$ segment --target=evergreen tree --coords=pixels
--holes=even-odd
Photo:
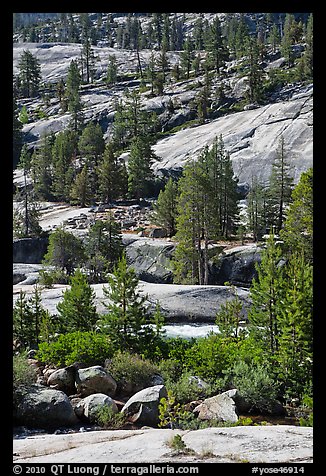
[[[125,170],[122,164],[116,156],[114,152],[114,148],[112,143],[108,143],[105,148],[102,158],[97,167],[98,195],[104,203],[109,203],[113,200],[126,193],[127,191],[127,179]]]
[[[41,69],[39,60],[28,50],[23,50],[20,58],[18,63],[20,84],[20,94],[24,97],[34,97],[38,95],[41,78]]]
[[[154,223],[166,229],[169,237],[173,236],[176,232],[176,211],[178,192],[178,187],[176,182],[170,177],[163,190],[160,191],[156,204],[154,206],[154,212],[153,219]]]
[[[256,176],[252,177],[251,186],[250,190],[248,194],[248,226],[250,231],[252,232],[254,241],[259,241],[266,232],[266,204],[267,200],[265,187],[259,181]]]
[[[272,47],[272,50],[275,54],[276,48],[280,43],[280,37],[278,28],[276,24],[274,23],[273,22],[269,35],[268,40]]]
[[[208,60],[212,66],[215,70],[216,74],[219,75],[221,67],[225,64],[225,60],[227,59],[227,52],[222,35],[221,27],[220,22],[218,16],[216,16],[211,24],[206,42],[206,49],[208,52]]]
[[[70,195],[70,199],[71,203],[84,207],[89,204],[90,204],[92,196],[91,189],[90,179],[88,170],[87,165],[84,165],[80,172],[76,176],[74,181],[71,186]]]
[[[17,105],[16,94],[14,90],[13,101],[13,130],[12,128],[13,134],[12,133],[13,139],[13,168],[15,168],[19,159],[20,154],[22,145],[22,124],[18,118],[19,112],[19,110]]]
[[[44,264],[49,264],[65,272],[69,275],[73,274],[74,270],[84,262],[85,258],[85,253],[84,246],[81,240],[73,235],[73,234],[66,231],[61,227],[59,227],[49,235],[49,243],[46,255],[44,257]]]
[[[133,268],[128,268],[125,255],[123,255],[114,270],[113,276],[108,276],[109,288],[103,287],[104,296],[109,300],[109,303],[104,303],[108,310],[108,313],[101,316],[99,324],[103,332],[107,333],[112,341],[118,349],[130,350],[136,352],[142,352],[156,341],[157,332],[149,326],[153,321],[149,308],[146,304],[146,296],[141,295],[137,289],[138,283],[138,279]]]
[[[106,82],[107,86],[109,87],[115,84],[117,80],[117,64],[115,55],[109,55],[108,65],[107,69]]]
[[[299,182],[292,191],[292,200],[286,213],[286,219],[283,228],[280,233],[281,237],[284,241],[286,248],[291,252],[298,251],[303,253],[307,262],[312,262],[313,258],[313,169],[311,168],[306,172],[302,173]]]
[[[284,23],[283,34],[281,41],[281,53],[285,58],[289,67],[293,65],[294,56],[293,55],[292,46],[294,42],[294,38],[293,34],[295,21],[294,15],[287,13],[285,17]]]
[[[279,325],[280,329],[278,356],[279,370],[279,377],[284,383],[286,396],[300,397],[307,392],[307,388],[311,382],[313,359],[313,330],[312,326],[313,294],[313,273],[312,266],[307,264],[303,252],[293,252],[290,256],[286,264],[283,285],[282,305],[280,307]]]
[[[26,298],[26,293],[20,290],[20,294],[15,304],[13,310],[13,337],[19,340],[24,348],[34,348],[38,346],[40,338],[41,323],[47,314],[47,311],[43,308],[41,298],[41,293],[38,285],[35,285],[33,293],[30,298]]]
[[[250,330],[256,335],[257,340],[266,350],[271,356],[276,355],[279,349],[280,323],[280,314],[282,305],[284,272],[283,266],[281,266],[282,252],[280,246],[275,243],[275,239],[272,233],[267,242],[267,248],[261,255],[261,263],[256,266],[257,274],[257,278],[254,277],[250,291],[251,306],[249,310],[248,317],[251,326]]]
[[[60,132],[56,135],[52,149],[53,169],[53,176],[52,189],[51,191],[56,199],[60,200],[64,200],[68,199],[74,174],[74,162],[76,147],[76,135],[74,131],[67,130]]]
[[[28,347],[33,341],[33,330],[31,325],[31,312],[30,305],[26,297],[26,293],[21,290],[13,308],[13,338],[18,340],[21,343],[23,347]]]
[[[55,139],[54,133],[42,136],[41,143],[39,148],[34,150],[32,157],[31,167],[34,191],[38,198],[45,200],[51,200],[53,197],[51,192],[53,179],[52,172],[53,172],[52,155],[52,149]]]
[[[260,58],[258,42],[255,38],[254,40],[250,39],[248,43],[248,53],[249,61],[248,68],[249,66],[248,77],[248,81],[249,89],[247,95],[249,102],[254,103],[260,103],[263,98],[262,88],[263,82],[263,69],[260,64],[261,61]]]
[[[79,132],[81,128],[83,121],[82,104],[80,98],[79,89],[81,82],[81,77],[79,69],[76,61],[72,60],[69,67],[67,75],[66,88],[65,95],[67,102],[67,107],[72,116],[71,123],[72,128],[75,132]]]
[[[95,293],[87,281],[87,277],[82,273],[80,269],[76,269],[74,273],[70,278],[70,289],[65,290],[63,294],[63,299],[57,305],[57,310],[64,324],[64,326],[68,332],[81,331],[93,331],[98,318],[94,302],[95,298]]]
[[[87,240],[86,249],[89,259],[86,264],[87,268],[90,270],[92,282],[98,282],[102,281],[108,272],[112,272],[114,267],[117,263],[121,256],[123,248],[122,246],[121,229],[120,224],[114,220],[111,214],[106,221],[98,220],[91,226]]]
[[[87,181],[89,192],[89,196],[95,196],[98,190],[98,179],[97,168],[99,160],[103,153],[105,148],[105,143],[102,130],[99,124],[95,124],[91,121],[83,130],[78,143],[78,148],[80,153],[85,160],[85,164],[87,167],[87,172],[85,169],[80,178],[87,179]]]
[[[148,140],[140,136],[136,135],[131,144],[130,153],[128,163],[128,191],[130,195],[138,199],[148,194],[151,184],[153,180],[152,161],[155,156]]]
[[[268,195],[268,215],[269,213],[268,222],[270,227],[275,227],[276,232],[279,233],[283,226],[285,218],[286,206],[290,203],[293,184],[293,179],[291,175],[291,167],[286,155],[283,135],[281,136],[276,158],[272,166],[272,170],[269,182]]]
[[[189,35],[183,44],[183,48],[180,57],[181,61],[181,65],[183,72],[184,77],[189,80],[191,67],[194,57],[194,49],[192,40]]]
[[[235,230],[238,210],[237,179],[234,178],[231,160],[229,155],[225,150],[222,136],[214,142],[211,151],[206,147],[196,163],[193,161],[185,167],[179,182],[179,189],[180,193],[177,207],[176,232],[176,240],[178,244],[174,256],[173,264],[175,269],[175,283],[208,284],[208,277],[209,241],[223,237],[227,238]]]

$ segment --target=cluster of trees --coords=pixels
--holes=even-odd
[[[106,275],[109,286],[102,286],[105,299],[104,305],[107,309],[107,313],[99,314],[96,309],[95,300],[95,291],[91,288],[87,275],[79,268],[75,268],[69,279],[70,286],[64,291],[62,300],[57,304],[57,314],[51,316],[47,310],[42,306],[40,288],[36,284],[32,297],[26,299],[26,293],[21,291],[13,309],[13,337],[18,340],[23,348],[37,348],[42,341],[47,343],[55,341],[55,335],[78,332],[97,332],[108,336],[112,345],[116,350],[121,349],[133,352],[142,352],[151,345],[156,346],[156,341],[160,338],[164,319],[158,303],[153,313],[146,301],[146,297],[137,290],[138,279],[133,268],[128,268],[125,254],[120,252],[120,257],[112,269],[112,275]]]
[[[176,379],[184,369],[193,371],[216,387],[223,389],[236,385],[248,393],[262,409],[266,410],[269,391],[269,402],[276,397],[286,402],[295,397],[301,401],[312,393],[312,371],[313,359],[312,336],[313,280],[312,239],[312,215],[313,175],[311,169],[304,173],[292,193],[293,200],[288,208],[285,223],[281,233],[281,242],[271,233],[257,268],[257,275],[250,290],[250,305],[248,309],[248,323],[245,329],[241,328],[243,311],[241,302],[234,287],[234,299],[226,303],[215,316],[221,332],[190,342],[169,342],[161,331],[164,321],[159,305],[154,312],[150,311],[145,302],[145,297],[137,291],[138,280],[133,269],[128,267],[125,255],[121,253],[112,269],[112,275],[105,275],[110,287],[104,286],[105,305],[108,312],[98,316],[94,302],[95,296],[85,272],[80,269],[77,262],[68,264],[70,271],[70,284],[57,307],[57,316],[50,316],[41,306],[39,286],[35,287],[34,295],[27,300],[23,292],[17,300],[14,309],[14,335],[26,347],[39,347],[44,358],[54,358],[54,352],[68,352],[68,349],[57,348],[58,333],[77,337],[76,332],[85,333],[92,352],[99,335],[107,336],[111,352],[120,350],[140,353],[145,357],[157,362],[162,362],[173,371]],[[49,247],[49,255],[53,259],[52,264],[59,263],[63,266],[62,256],[54,252],[54,238]],[[99,234],[89,241],[88,247],[97,249]],[[58,230],[51,235],[58,237],[63,233]],[[76,242],[72,247],[76,249]]]
[[[154,142],[157,125],[155,113],[150,113],[142,109],[139,92],[126,93],[125,98],[116,104],[116,110],[112,140],[106,144],[99,124],[91,122],[85,126],[84,122],[82,104],[79,91],[81,78],[77,63],[72,60],[69,68],[66,85],[61,96],[62,109],[71,112],[71,122],[64,131],[42,137],[40,145],[32,154],[28,152],[25,145],[21,150],[19,165],[32,177],[34,194],[36,198],[48,200],[63,200],[84,206],[98,200],[107,202],[122,196],[138,197],[151,193],[154,182],[151,166],[154,156],[151,146]],[[131,150],[127,167],[118,157],[127,146]],[[18,140],[20,136],[19,121],[16,120],[17,141],[14,146],[18,149]]]
[[[224,240],[245,234],[253,236],[254,241],[258,241],[271,230],[278,234],[284,227],[287,208],[292,200],[293,181],[288,153],[285,149],[284,139],[281,137],[268,184],[261,183],[257,177],[253,178],[248,198],[247,220],[239,217],[239,195],[237,185],[238,181],[234,174],[230,156],[225,148],[222,136],[216,138],[210,150],[207,146],[196,161],[192,161],[185,166],[181,178],[177,181],[169,180],[159,195],[154,208],[153,221],[167,229],[169,237],[174,235],[178,244],[173,262],[174,270],[174,278],[176,283],[208,284],[208,263],[215,251],[210,245],[219,240]]]

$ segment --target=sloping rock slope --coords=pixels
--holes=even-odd
[[[213,428],[189,431],[158,429],[124,430],[113,430],[94,431],[85,433],[38,435],[21,439],[14,439],[13,443],[14,463],[143,463],[172,462],[239,463],[243,462],[256,463],[301,463],[312,462],[313,452],[312,427],[296,427],[284,425],[278,426],[252,426]],[[168,444],[175,434],[180,434],[186,446],[194,451],[187,454],[176,454]]]
[[[254,175],[266,182],[270,175],[272,164],[276,156],[280,136],[283,135],[288,160],[293,167],[294,180],[297,182],[302,172],[312,166],[313,154],[313,86],[309,85],[298,90],[286,101],[275,102],[252,110],[242,111],[218,118],[206,124],[199,126],[182,130],[157,142],[153,149],[155,153],[161,159],[154,164],[154,168],[157,173],[162,172],[165,176],[167,171],[175,171],[181,169],[189,159],[196,157],[201,151],[205,145],[211,145],[216,137],[222,134],[225,146],[230,153],[235,174],[239,177],[239,181],[250,183]]]

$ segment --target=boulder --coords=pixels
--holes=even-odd
[[[261,247],[256,244],[249,245],[245,245],[236,247],[222,252],[214,263],[210,263],[210,279],[212,284],[222,285],[226,282],[229,282],[234,285],[239,286],[250,286],[253,278],[257,276],[256,267],[255,269],[256,263],[260,263],[261,257]]]
[[[113,396],[115,393],[117,388],[117,384],[111,375],[101,366],[93,366],[86,368],[77,370],[76,375],[76,385],[77,393],[86,396],[96,393],[102,393],[109,396]]]
[[[71,426],[79,422],[78,421],[70,401],[65,393],[59,390],[50,389],[40,385],[33,385],[21,391],[15,411],[15,418],[19,424],[35,428],[52,429],[62,427]]]
[[[140,423],[144,425],[155,426],[159,423],[159,417],[158,406],[161,399],[168,396],[166,387],[163,385],[156,385],[144,389],[138,392],[129,399],[124,406],[121,411],[123,413],[133,422]]]
[[[156,283],[172,283],[173,277],[170,261],[175,248],[175,244],[171,242],[162,240],[157,240],[153,241],[152,239],[138,237],[127,244],[126,245],[126,252],[128,264],[134,268],[139,279],[149,282]],[[153,230],[153,237],[158,238],[157,233],[161,236],[161,229],[155,229],[159,231],[157,232]]]
[[[112,398],[102,393],[97,393],[88,396],[78,402],[75,408],[75,412],[78,417],[85,419],[91,423],[96,420],[97,413],[99,409],[106,406],[110,408],[114,414],[118,412],[118,408],[116,404]]]
[[[42,238],[26,238],[18,239],[13,241],[13,263],[41,263],[47,251],[48,243],[48,237]]]
[[[214,420],[234,423],[238,421],[238,416],[236,406],[233,398],[236,394],[238,390],[234,389],[212,397],[206,399],[192,410],[197,415],[200,420]]]
[[[47,385],[56,389],[64,391],[68,395],[75,394],[75,376],[76,370],[74,366],[70,366],[65,368],[56,370],[48,376]]]

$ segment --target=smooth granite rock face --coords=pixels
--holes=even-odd
[[[85,433],[36,435],[32,438],[14,439],[13,443],[14,463],[141,463],[195,463],[199,462],[206,463],[295,463],[313,463],[313,427],[297,427],[285,425],[274,426],[251,426],[212,428],[188,431],[163,429],[115,430],[90,431]],[[194,452],[188,455],[176,455],[168,444],[176,434],[181,435],[186,446]]]

